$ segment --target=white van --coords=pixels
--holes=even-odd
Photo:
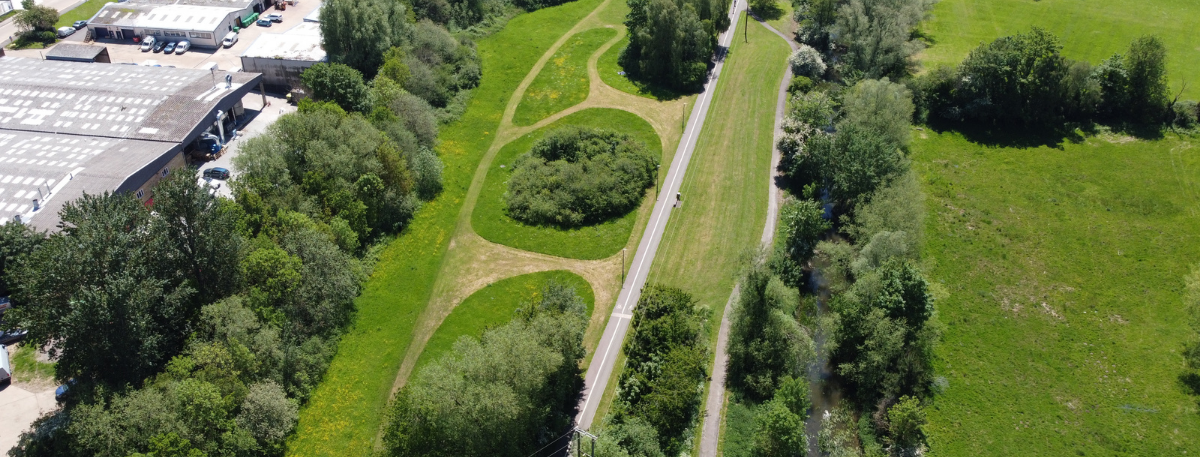
[[[226,48],[232,47],[233,45],[237,43],[238,39],[238,33],[230,31],[224,38],[222,42],[222,46]]]
[[[11,380],[12,371],[8,354],[7,347],[3,345],[0,345],[0,383]]]

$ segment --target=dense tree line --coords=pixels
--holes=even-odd
[[[941,334],[928,284],[918,267],[924,212],[924,198],[906,157],[914,108],[911,90],[887,80],[862,80],[850,87],[801,81],[790,99],[779,146],[783,156],[779,168],[794,198],[782,209],[775,250],[767,263],[775,275],[790,284],[803,284],[814,256],[831,294],[825,318],[817,320],[827,336],[826,352],[831,367],[846,392],[843,407],[823,417],[818,447],[830,455],[905,454],[923,446],[920,430],[922,416],[919,405],[934,392],[933,349]],[[839,236],[828,237],[830,228]],[[735,339],[731,337],[731,359]]]
[[[901,78],[909,74],[915,63],[911,58],[924,47],[924,43],[912,32],[932,7],[934,0],[793,0],[794,18],[799,25],[796,34],[797,40],[824,54],[827,60],[838,62],[831,69],[835,78],[853,82],[863,78]],[[795,74],[813,77],[821,77],[798,72]]]
[[[1165,47],[1156,36],[1143,36],[1133,41],[1127,53],[1115,55],[1095,66],[1083,61],[1073,61],[1061,55],[1062,46],[1056,36],[1042,29],[1034,28],[1029,32],[1003,37],[977,47],[957,68],[939,68],[915,80],[921,116],[929,121],[970,122],[987,125],[1037,127],[1058,126],[1066,122],[1101,122],[1155,126],[1176,122],[1185,128],[1195,123],[1195,103],[1174,103],[1168,90]]]
[[[619,62],[632,79],[643,81],[664,88],[680,91],[697,91],[706,80],[712,56],[717,44],[717,34],[727,29],[730,25],[725,2],[717,0],[628,0],[630,11],[624,23],[629,29],[630,44],[620,53]]]
[[[383,0],[333,0],[323,5],[321,26],[324,46],[330,56],[330,64],[318,64],[306,71],[301,79],[315,99],[336,101],[343,109],[365,113],[390,102],[376,100],[378,92],[411,94],[428,104],[439,121],[444,122],[457,118],[465,108],[472,88],[478,85],[481,77],[480,61],[472,41],[464,36],[455,37],[442,25],[429,20],[411,21],[406,3]]]
[[[397,456],[439,456],[494,455],[523,457],[544,447],[569,430],[583,384],[580,364],[584,356],[583,337],[588,320],[586,303],[570,288],[551,281],[542,291],[538,300],[523,307],[512,322],[486,331],[479,339],[463,335],[455,344],[452,352],[422,369],[397,395],[391,407],[384,437],[387,454]]]
[[[530,150],[515,161],[505,197],[508,214],[515,219],[531,224],[570,227],[596,223],[626,214],[639,205],[646,189],[652,185],[657,175],[658,158],[651,154],[646,145],[626,134],[600,129],[571,126],[551,131],[534,143]]]
[[[30,333],[25,343],[47,350],[56,360],[55,378],[71,385],[66,407],[41,418],[11,453],[18,456],[223,455],[279,455],[283,449],[283,440],[295,425],[298,407],[316,386],[334,352],[338,335],[349,321],[364,269],[359,261],[339,247],[327,224],[289,209],[280,209],[269,222],[254,221],[245,207],[196,185],[192,174],[178,171],[156,185],[152,209],[128,194],[88,195],[63,206],[60,230],[48,236],[25,229],[6,229],[38,244],[36,248],[6,259],[5,274],[17,305],[5,318]]]
[[[706,310],[697,307],[694,299],[684,291],[657,285],[649,285],[644,288],[635,311],[629,334],[623,346],[626,362],[619,381],[619,389],[597,449],[598,455],[655,456],[677,455],[690,446],[686,431],[694,427],[699,416],[703,390],[702,385],[707,379],[707,366],[710,358],[704,334]]]

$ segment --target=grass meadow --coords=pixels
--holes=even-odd
[[[474,92],[467,110],[460,120],[443,127],[438,151],[445,164],[443,193],[419,211],[407,229],[384,249],[358,300],[356,321],[340,343],[325,378],[301,412],[298,427],[288,443],[288,456],[371,456],[398,368],[409,346],[415,320],[427,304],[460,209],[477,165],[492,141],[508,99],[539,58],[561,36],[600,4],[601,0],[581,0],[514,17],[503,30],[476,42],[485,76]]]
[[[651,153],[662,157],[661,141],[650,124],[636,115],[626,111],[613,109],[591,108],[574,113],[543,128],[519,138],[504,146],[494,159],[472,216],[472,226],[478,235],[490,241],[524,250],[563,257],[581,259],[603,259],[615,254],[625,247],[636,223],[639,211],[635,208],[624,216],[591,226],[569,229],[547,226],[527,225],[508,216],[506,211],[505,194],[513,163],[520,156],[528,152],[533,143],[547,132],[561,126],[574,125],[603,128],[628,134],[645,143]],[[653,195],[654,189],[647,189],[648,195]]]
[[[1018,32],[1028,31],[1031,26],[1040,26],[1058,35],[1064,46],[1064,55],[1069,58],[1088,61],[1095,64],[1117,52],[1125,52],[1132,40],[1144,34],[1155,34],[1164,41],[1169,55],[1168,70],[1172,92],[1179,92],[1183,80],[1188,82],[1183,98],[1200,99],[1200,35],[1195,32],[1195,25],[1200,18],[1200,2],[1188,0],[942,0],[935,5],[931,17],[921,28],[922,33],[934,44],[919,57],[926,68],[957,64],[982,42]]]
[[[914,162],[928,197],[926,269],[939,294],[937,308],[946,331],[937,355],[937,372],[946,380],[944,392],[934,397],[926,430],[935,456],[1183,455],[1200,451],[1200,417],[1196,398],[1188,396],[1178,378],[1183,368],[1182,345],[1188,332],[1181,300],[1183,277],[1200,258],[1200,138],[1171,135],[1153,143],[1107,133],[1055,147],[1019,148],[984,147],[965,140],[960,134],[918,131],[912,146]]]
[[[503,325],[511,321],[518,309],[537,300],[546,284],[552,280],[575,288],[576,292],[587,304],[589,316],[594,308],[595,299],[591,286],[584,278],[565,270],[555,270],[511,277],[493,283],[474,293],[457,306],[454,310],[441,324],[427,343],[417,362],[414,373],[420,370],[422,366],[437,359],[450,352],[455,342],[462,336],[477,338],[487,329]]]
[[[579,33],[573,36],[555,53],[541,70],[527,89],[515,112],[513,120],[514,125],[523,126],[531,125],[551,115],[582,102],[587,98],[589,91],[589,77],[586,63],[599,47],[616,36],[616,31],[610,28],[594,28]]]
[[[741,31],[734,39],[715,91],[709,112],[681,187],[683,206],[673,212],[649,276],[648,283],[659,283],[685,290],[711,311],[709,322],[711,346],[715,346],[716,332],[743,256],[758,247],[766,217],[775,110],[780,82],[784,74],[789,48],[780,38],[756,22],[750,22],[747,42],[743,42]],[[616,369],[596,417],[602,417],[611,405],[615,384],[621,375]],[[698,447],[700,427],[696,427],[694,445]]]

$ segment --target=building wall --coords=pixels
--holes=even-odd
[[[206,30],[130,27],[125,27],[113,24],[88,24],[88,28],[93,37],[106,38],[117,38],[131,41],[133,37],[121,32],[133,29],[133,36],[142,37],[150,35],[155,36],[156,40],[180,41],[185,39],[191,42],[193,47],[214,48],[220,48],[222,40],[227,33],[233,30],[233,26],[240,26],[237,21],[260,10],[266,9],[262,1],[256,1],[247,8],[239,11],[232,12],[210,30]],[[103,32],[97,29],[103,29],[107,31],[107,35]]]
[[[184,155],[180,150],[160,169],[147,180],[135,188],[128,190],[131,192],[144,203],[153,198],[153,187],[166,176],[171,173],[180,172],[181,169],[186,169],[187,165]]]
[[[264,85],[276,90],[289,90],[300,85],[300,75],[304,70],[319,62],[267,58],[249,57],[242,56],[241,59],[243,71],[262,73]]]

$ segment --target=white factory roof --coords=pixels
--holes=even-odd
[[[282,34],[264,34],[254,41],[240,57],[293,60],[320,62],[326,60],[327,56],[326,52],[321,46],[321,37],[318,23],[306,22],[297,25]]]
[[[127,27],[179,30],[212,31],[232,13],[243,11],[239,8],[189,5],[136,4],[132,3],[108,3],[93,17],[89,24],[103,24]]]

